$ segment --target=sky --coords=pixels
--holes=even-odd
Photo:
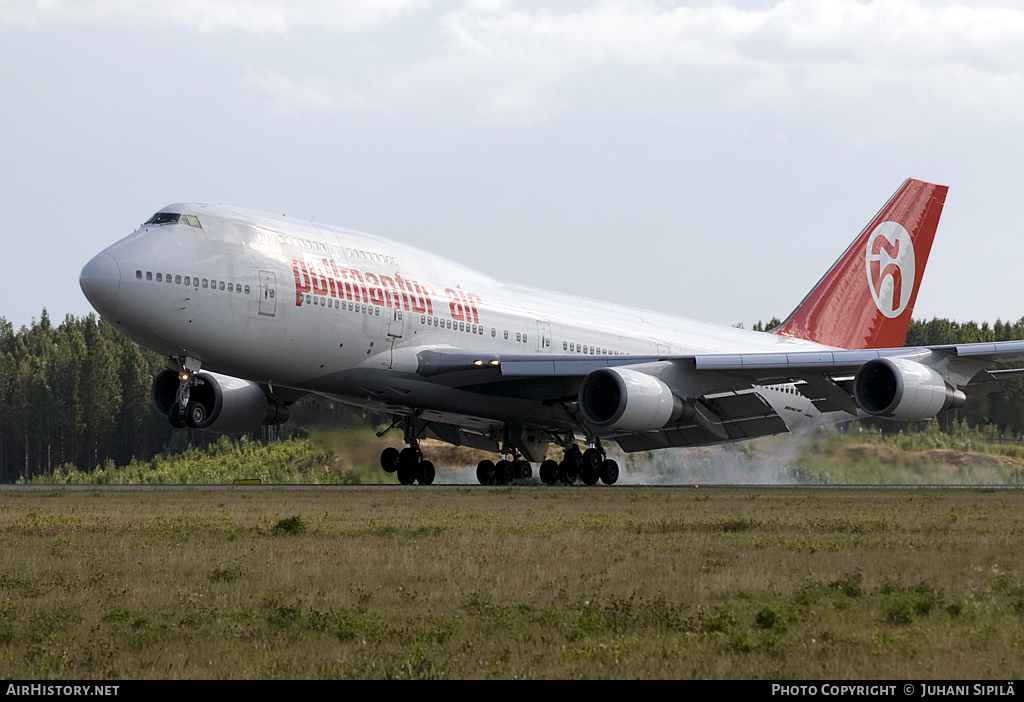
[[[83,264],[169,203],[191,200],[235,205],[362,230],[412,244],[505,280],[727,325],[786,317],[906,178],[920,178],[951,187],[914,312],[918,319],[1015,320],[1024,316],[1024,206],[1024,9],[1016,2],[913,0],[656,1],[356,0],[0,0],[0,235],[4,284],[0,315],[17,328],[38,319],[44,306],[53,320],[91,312],[77,282]]]

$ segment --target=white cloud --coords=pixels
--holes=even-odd
[[[270,72],[246,74],[244,83],[266,97],[275,110],[292,103],[323,111],[366,107],[466,115],[502,123],[533,124],[564,116],[582,107],[674,111],[766,110],[783,117],[810,114],[819,120],[844,114],[868,124],[908,122],[912,115],[925,110],[935,118],[1019,122],[1024,116],[1024,9],[1007,0],[976,2],[949,0],[783,0],[751,8],[748,3],[717,1],[684,4],[667,0],[609,0],[540,3],[521,0],[53,0],[0,0],[0,22],[188,26],[204,32],[225,28],[261,33],[298,33],[303,30],[357,31],[374,60],[363,65],[324,61],[307,68],[303,79],[284,77],[297,69],[269,65]],[[616,89],[631,83],[625,76],[648,81],[641,108]],[[428,6],[434,8],[390,35],[384,27],[390,20]],[[348,79],[362,88],[360,95],[345,87]],[[619,83],[608,89],[613,71]]]
[[[876,0],[866,3],[855,0],[785,0],[762,9],[746,10],[723,3],[668,8],[651,2],[622,0],[591,3],[582,11],[562,13],[546,9],[528,10],[506,2],[471,2],[445,19],[452,36],[463,51],[482,57],[531,53],[583,64],[607,62],[643,65],[674,65],[757,68],[762,62],[816,60],[838,55],[869,61],[965,59],[1020,69],[1024,50],[1024,10],[1012,7],[936,3],[919,0]]]
[[[564,108],[562,94],[580,73],[618,67],[672,75],[712,69],[740,75],[732,88],[734,102],[745,107],[753,102],[792,111],[823,100],[837,101],[831,107],[847,107],[884,98],[888,107],[897,111],[920,105],[1020,120],[1024,82],[1024,10],[1015,6],[926,2],[922,0],[877,0],[865,3],[854,0],[785,0],[760,9],[744,9],[722,2],[687,7],[637,1],[594,2],[577,11],[526,8],[513,2],[476,0],[447,15],[443,21],[450,38],[449,53],[423,65],[421,71],[435,74],[440,82],[463,80],[466,95],[475,95],[479,111],[491,114],[505,112],[515,122],[525,115],[539,121]]]
[[[192,26],[204,32],[225,28],[254,32],[284,33],[290,30],[312,27],[343,31],[366,30],[383,24],[402,14],[427,6],[430,0],[175,0],[171,2],[167,0],[0,0],[0,21],[36,25],[49,22],[90,23],[113,25],[142,23]]]

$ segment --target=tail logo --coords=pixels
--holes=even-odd
[[[905,228],[896,222],[887,221],[878,225],[869,236],[865,254],[867,278],[873,299],[880,312],[888,318],[898,317],[907,307],[914,288],[915,278],[915,258],[913,244],[909,234]]]

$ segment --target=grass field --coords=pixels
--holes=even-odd
[[[960,424],[943,433],[934,421],[911,433],[881,436],[880,432],[854,424],[844,433],[830,427],[797,435],[782,435],[717,446],[672,449],[624,454],[611,444],[608,453],[621,465],[620,484],[637,485],[721,484],[793,484],[1024,485],[1024,444],[1018,436],[1003,442],[992,426],[983,430]],[[166,453],[118,467],[111,462],[86,473],[69,465],[57,466],[51,474],[34,475],[29,482],[36,484],[230,484],[237,479],[257,479],[270,484],[397,484],[397,476],[380,470],[379,455],[386,445],[402,448],[401,437],[393,433],[381,441],[370,427],[339,429],[319,427],[305,437],[263,444],[243,439],[235,442],[224,436],[206,449],[190,448],[178,453]],[[482,459],[495,459],[495,454],[424,439],[421,443],[425,456],[435,463],[437,484],[477,484],[476,465]],[[559,460],[563,452],[552,444],[548,456]]]
[[[21,678],[780,678],[1020,678],[1024,672],[1024,491],[975,489],[585,488],[515,487],[511,488],[251,489],[157,491],[37,490],[0,491],[0,677]]]

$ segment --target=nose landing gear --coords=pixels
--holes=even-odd
[[[208,417],[208,410],[202,403],[191,400],[191,390],[205,384],[197,375],[200,365],[199,361],[188,357],[180,358],[175,360],[179,369],[178,374],[179,383],[175,396],[175,400],[168,412],[168,419],[172,427],[178,429],[186,427],[198,428],[202,426]]]

